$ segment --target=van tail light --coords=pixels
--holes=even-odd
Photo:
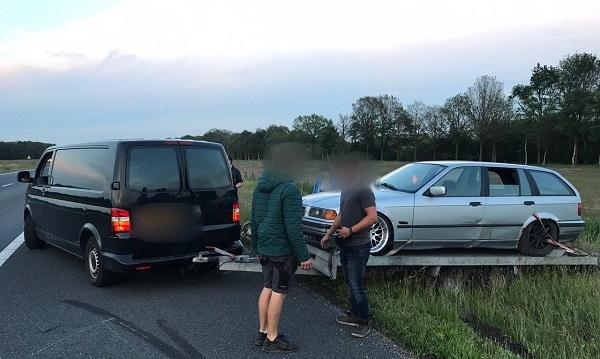
[[[112,230],[114,234],[122,233],[126,233],[130,232],[130,219],[129,212],[126,210],[115,208],[111,208],[111,220]]]
[[[581,217],[583,213],[584,209],[584,204],[582,203],[578,203],[577,212],[578,216],[580,216]]]
[[[232,221],[236,223],[240,221],[240,207],[239,202],[234,202],[233,204]]]

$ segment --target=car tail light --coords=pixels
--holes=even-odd
[[[240,206],[238,202],[234,202],[233,204],[233,208],[232,217],[233,222],[239,222],[240,220]]]
[[[126,233],[130,232],[130,221],[129,212],[126,210],[115,208],[111,208],[111,222],[113,233],[117,234],[120,233]]]
[[[578,216],[582,216],[584,209],[584,204],[582,203],[578,203],[577,212]]]

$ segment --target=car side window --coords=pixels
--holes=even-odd
[[[532,196],[533,194],[533,190],[532,192],[531,186],[527,177],[524,170],[523,169],[519,169],[518,171],[520,187],[521,189],[521,196]]]
[[[44,184],[48,184],[48,178],[52,165],[53,152],[49,152],[44,156],[37,169],[35,175],[35,183],[39,185]]]
[[[101,191],[109,180],[107,171],[109,155],[108,149],[102,148],[79,148],[75,149],[70,149],[58,150],[54,158],[54,165],[52,169],[52,185],[58,187],[72,188],[79,189]]]
[[[512,196],[519,196],[520,192],[519,177],[516,169],[510,168],[497,168],[491,167],[487,168],[488,180],[488,190],[489,196],[495,197]]]
[[[436,186],[444,186],[446,189],[446,197],[475,197],[481,195],[481,172],[480,167],[459,167],[451,170],[433,185]]]
[[[562,180],[554,174],[549,172],[530,170],[529,172],[535,183],[538,189],[539,195],[546,196],[570,196],[575,194],[571,188]]]

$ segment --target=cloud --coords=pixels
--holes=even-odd
[[[201,133],[215,127],[236,130],[253,129],[275,123],[290,124],[296,115],[316,112],[334,118],[351,110],[351,103],[362,95],[395,94],[405,103],[419,99],[435,104],[465,89],[478,76],[484,74],[496,75],[509,89],[518,82],[527,81],[530,70],[537,62],[555,64],[565,55],[577,51],[600,52],[600,21],[585,20],[593,15],[600,17],[600,11],[592,12],[598,5],[588,2],[567,6],[558,1],[543,2],[537,1],[480,2],[470,1],[441,3],[430,1],[406,4],[395,2],[304,2],[292,3],[279,1],[245,2],[240,1],[204,2],[191,1],[128,1],[94,17],[67,24],[49,32],[27,34],[0,43],[0,140],[35,139],[61,143],[68,143],[118,137],[167,137]]]

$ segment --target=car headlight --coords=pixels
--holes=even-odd
[[[320,218],[328,220],[333,220],[337,217],[337,213],[335,210],[325,209],[317,207],[311,207],[309,211],[308,215],[312,217]]]

